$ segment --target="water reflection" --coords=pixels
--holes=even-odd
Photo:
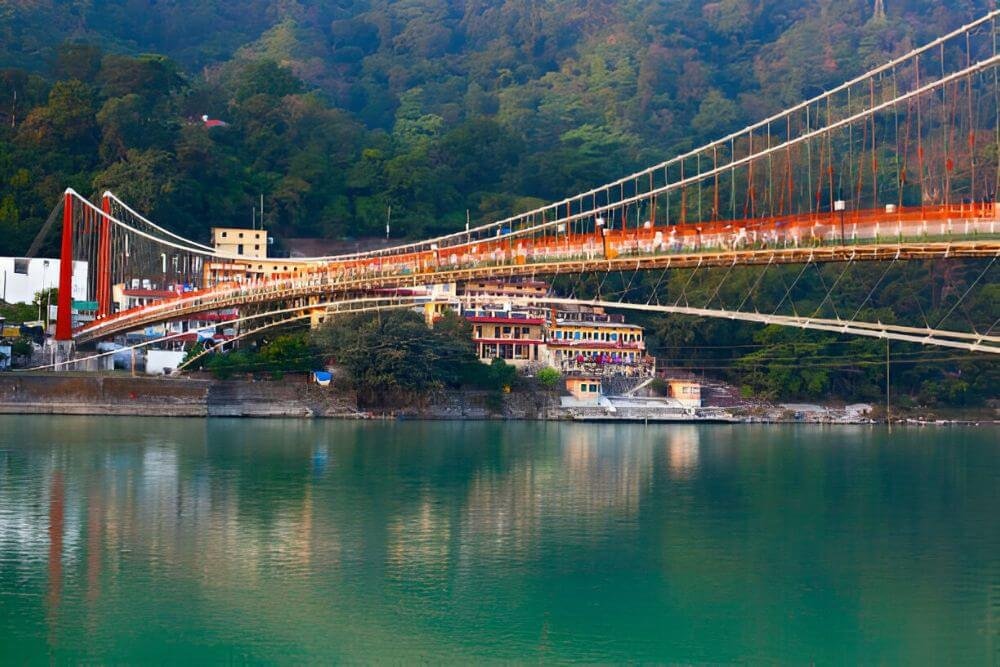
[[[996,472],[1000,455],[981,432],[955,431],[947,446],[921,435],[904,449],[883,448],[872,430],[760,431],[727,427],[521,424],[383,424],[177,420],[4,419],[0,441],[0,631],[19,640],[0,647],[0,659],[153,659],[168,632],[200,637],[198,656],[227,660],[235,655],[258,659],[405,658],[416,648],[428,659],[462,652],[511,659],[546,656],[586,660],[794,660],[829,657],[901,659],[921,655],[904,641],[945,641],[951,658],[980,658],[997,646],[997,606],[976,592],[999,590]],[[916,613],[895,608],[889,599],[906,600]],[[891,618],[863,626],[865,613]],[[838,649],[823,637],[840,629]],[[788,623],[802,639],[788,644]],[[854,590],[849,600],[839,597],[844,585]],[[789,622],[788,607],[805,610]]]
[[[670,429],[667,434],[667,443],[669,467],[672,476],[682,479],[690,477],[696,473],[699,459],[699,429],[692,425],[683,425]]]

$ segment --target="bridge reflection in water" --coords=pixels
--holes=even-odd
[[[175,659],[281,661],[444,659],[456,656],[500,659],[732,661],[750,656],[766,661],[917,661],[929,651],[945,662],[988,662],[996,647],[996,600],[990,600],[1000,536],[992,520],[1000,453],[989,430],[897,431],[852,427],[804,431],[799,428],[547,424],[375,423],[2,417],[0,421],[0,582],[3,662],[149,660],[166,651]]]

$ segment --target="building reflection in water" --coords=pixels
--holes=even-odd
[[[91,605],[99,602],[103,581],[121,568],[121,560],[142,558],[153,573],[190,573],[208,587],[236,579],[251,587],[268,567],[309,568],[318,549],[327,568],[339,562],[347,538],[353,550],[371,551],[370,535],[341,536],[341,528],[364,517],[346,513],[325,487],[318,507],[315,483],[339,472],[327,441],[280,452],[280,461],[256,460],[251,452],[227,452],[215,461],[201,434],[184,432],[185,441],[148,441],[138,447],[107,450],[83,462],[68,452],[57,465],[89,470],[92,475],[72,511],[82,520],[71,525],[64,519],[66,500],[62,470],[52,471],[49,491],[48,606],[55,619],[59,606],[67,541],[83,546],[84,596]],[[428,571],[469,560],[527,558],[544,536],[567,542],[621,536],[636,528],[636,518],[653,473],[656,440],[665,437],[670,476],[692,476],[698,467],[698,430],[685,426],[631,431],[635,437],[621,437],[620,426],[565,426],[546,441],[525,446],[501,466],[481,465],[468,469],[461,496],[425,483],[418,497],[393,503],[385,517],[384,561],[390,570],[422,568]],[[338,451],[337,457],[354,456],[353,465],[370,466],[359,451]],[[361,484],[361,478],[343,482]]]
[[[119,577],[138,570],[155,579],[170,580],[210,598],[252,589],[277,576],[285,581],[306,580],[320,570],[330,578],[348,554],[352,567],[384,567],[389,581],[421,581],[429,587],[460,579],[477,564],[531,560],[549,544],[583,551],[593,544],[629,539],[637,533],[639,512],[654,483],[654,466],[665,458],[671,478],[689,477],[697,473],[699,457],[698,429],[684,425],[623,429],[620,425],[565,425],[525,430],[533,436],[497,451],[456,440],[431,456],[416,454],[410,443],[392,443],[377,451],[361,441],[342,442],[262,425],[261,444],[251,448],[210,428],[180,428],[170,439],[141,437],[127,444],[67,447],[44,464],[48,501],[48,531],[43,562],[47,562],[47,617],[53,642],[66,608],[67,580],[92,626],[123,592]],[[42,545],[34,540],[17,538],[0,527],[3,548],[28,552]],[[31,507],[26,498],[6,499],[10,507]],[[422,470],[415,482],[413,464]]]
[[[464,569],[469,563],[498,562],[531,558],[544,539],[567,545],[623,537],[637,529],[637,517],[643,495],[652,480],[654,450],[643,431],[635,431],[643,436],[631,442],[616,436],[615,426],[562,426],[550,440],[528,444],[508,468],[481,466],[472,472],[463,504],[456,508],[428,497],[397,519],[390,534],[390,568],[420,568],[424,573],[440,571],[451,562]],[[683,442],[690,443],[693,437],[689,433]]]
[[[357,653],[440,636],[442,626],[454,622],[458,647],[473,633],[509,633],[557,652],[568,632],[587,627],[603,638],[619,638],[648,620],[650,639],[667,626],[681,636],[715,640],[721,631],[746,630],[762,656],[787,627],[787,594],[774,592],[773,580],[793,587],[797,606],[836,602],[847,563],[860,562],[858,598],[835,604],[838,618],[889,618],[896,609],[917,609],[910,621],[930,638],[944,626],[952,636],[993,637],[996,604],[983,607],[982,584],[994,571],[994,526],[996,454],[979,430],[954,432],[961,447],[920,430],[902,462],[887,455],[880,435],[867,429],[816,431],[821,447],[801,447],[795,431],[680,425],[632,426],[573,425],[248,424],[123,420],[88,429],[62,419],[63,431],[36,421],[0,434],[0,663],[44,662],[46,647],[51,662],[102,662],[86,652],[161,644],[170,631],[211,630],[220,644],[249,636],[245,654],[278,663],[288,646],[357,646]],[[593,584],[587,595],[649,597],[632,618],[610,606],[577,609],[574,590]],[[679,613],[660,623],[664,591],[680,602]],[[698,614],[722,617],[721,630],[700,627]],[[3,644],[7,627],[19,632],[22,648]],[[914,545],[933,558],[896,559]],[[744,600],[757,601],[746,624],[729,621],[745,613]],[[879,484],[888,474],[905,475],[906,486]],[[267,638],[275,652],[258,655],[258,638]],[[828,541],[830,526],[850,539]],[[870,599],[907,600],[890,608]],[[836,524],[818,520],[837,507]],[[906,525],[920,534],[892,531]],[[922,581],[929,561],[933,576]]]
[[[666,434],[669,470],[672,478],[683,479],[693,477],[697,471],[699,462],[699,428],[692,424],[670,426]]]

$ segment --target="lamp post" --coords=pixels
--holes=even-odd
[[[844,219],[846,206],[846,202],[842,199],[834,200],[834,211],[840,211],[840,226],[841,244],[844,246],[845,242]]]
[[[606,250],[606,236],[605,238],[606,230],[604,227],[605,222],[602,217],[598,216],[595,220],[595,233],[601,237],[604,250],[605,258],[607,253]]]
[[[47,260],[43,260],[42,292],[45,293],[47,286],[47,280],[46,276],[49,265],[49,260],[45,259]],[[42,320],[41,310],[42,306],[41,302],[41,298],[39,298],[38,311],[38,320]],[[48,319],[47,310],[46,312],[46,320]],[[47,329],[47,322],[46,324],[46,331]]]

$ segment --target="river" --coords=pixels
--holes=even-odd
[[[4,416],[0,418],[0,664],[31,662],[321,662],[610,661],[792,663],[996,664],[1000,656],[1000,434],[996,428],[898,428],[848,426],[608,425],[541,423],[376,422]]]

